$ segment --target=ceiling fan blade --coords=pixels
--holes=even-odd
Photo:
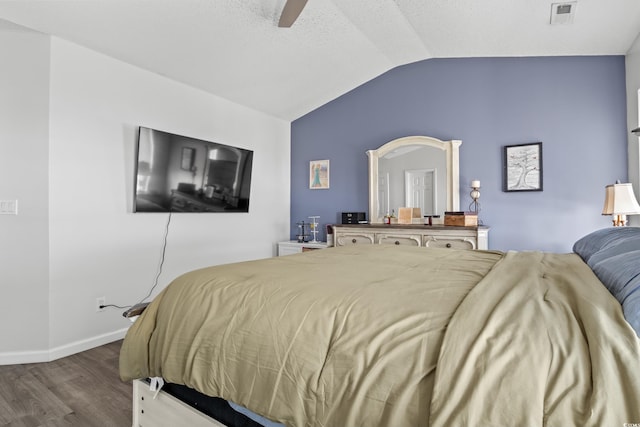
[[[292,26],[304,8],[308,0],[287,0],[284,7],[279,21],[278,26],[287,28]]]

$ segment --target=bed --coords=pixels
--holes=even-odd
[[[141,417],[138,399],[155,400],[142,379],[159,377],[197,393],[231,402],[231,407],[289,427],[334,426],[521,426],[620,426],[640,424],[640,228],[629,227],[600,230],[577,241],[573,253],[477,251],[377,245],[338,247],[288,256],[198,269],[176,279],[157,296],[129,330],[122,346],[120,361],[121,379],[134,382],[134,425],[157,425],[148,408]],[[157,406],[172,405],[166,413],[181,417],[197,411],[162,392]],[[232,425],[233,421],[211,421],[211,425]]]

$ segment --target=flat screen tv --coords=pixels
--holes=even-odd
[[[139,127],[137,150],[134,212],[248,212],[249,204],[253,151],[218,143],[179,135],[145,127]]]

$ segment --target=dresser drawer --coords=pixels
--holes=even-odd
[[[430,226],[410,224],[406,225],[393,224],[389,225],[381,224],[342,224],[333,226],[334,236],[333,242],[335,246],[370,244],[402,246],[410,245],[420,247],[466,249],[488,249],[488,227],[483,226],[477,227],[466,227],[435,225]]]
[[[374,233],[337,233],[335,237],[336,241],[336,246],[360,245],[363,244],[374,244]]]
[[[473,238],[456,237],[444,236],[425,236],[424,246],[430,248],[441,248],[464,249],[476,249],[476,244]]]
[[[413,246],[421,246],[421,240],[422,240],[420,235],[404,235],[382,234],[376,234],[376,242],[379,244],[404,245]]]

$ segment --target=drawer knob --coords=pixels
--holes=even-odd
[[[352,240],[353,245],[354,244],[358,241],[354,238]]]
[[[399,241],[395,241],[395,245],[400,245],[400,242]]]
[[[452,244],[451,246],[451,243],[447,243],[446,246],[447,248],[451,248]]]

